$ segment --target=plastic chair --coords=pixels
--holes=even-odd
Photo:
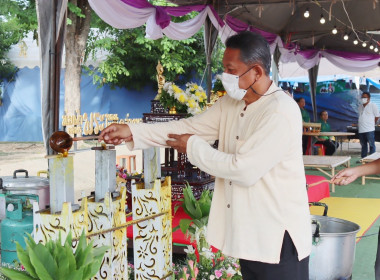
[[[314,144],[315,147],[318,147],[318,155],[323,155],[324,157],[325,153],[325,148],[323,144]]]
[[[136,156],[134,155],[120,155],[116,157],[117,161],[117,164],[122,166],[126,169],[128,173],[131,173],[136,171]]]

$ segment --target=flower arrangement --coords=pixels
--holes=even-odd
[[[190,116],[195,115],[202,112],[206,108],[207,98],[206,94],[202,87],[194,83],[186,83],[186,90],[183,90],[172,82],[168,82],[164,84],[160,98],[160,102],[164,107],[171,108],[175,108],[176,113],[184,113]]]
[[[173,279],[187,280],[188,279],[210,279],[241,280],[242,276],[240,270],[240,266],[237,259],[225,256],[219,251],[212,248],[206,241],[206,235],[209,211],[210,211],[212,194],[207,190],[203,192],[199,200],[195,199],[188,182],[186,182],[186,186],[183,190],[184,198],[183,196],[181,208],[182,206],[185,212],[193,219],[191,220],[185,219],[181,220],[179,226],[183,232],[187,232],[191,237],[192,240],[196,242],[197,246],[197,251],[190,245],[184,250],[187,254],[185,263],[181,264],[176,264],[175,269],[175,275]]]
[[[128,173],[127,168],[126,170],[123,166],[119,166],[117,163],[116,165],[116,176],[123,179],[127,179],[127,177],[140,177],[143,175],[140,173],[136,172],[132,173]]]
[[[184,264],[176,264],[174,268],[175,273],[172,279],[188,280],[189,279],[208,279],[213,280],[217,279],[224,280],[242,280],[242,276],[240,270],[240,266],[237,260],[233,258],[224,256],[220,251],[214,252],[205,248],[200,254],[199,261],[197,262],[194,248],[190,244],[187,249],[184,250],[187,252],[187,258]]]

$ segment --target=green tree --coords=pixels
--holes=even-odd
[[[90,75],[93,75],[94,82],[101,86],[107,83],[113,86],[117,86],[138,89],[142,88],[149,80],[156,81],[156,66],[159,59],[165,70],[164,74],[167,81],[177,81],[180,75],[183,77],[182,81],[189,81],[194,75],[198,78],[202,77],[206,66],[206,62],[202,29],[192,37],[188,39],[179,41],[169,39],[165,36],[157,40],[153,40],[145,38],[145,27],[123,30],[113,28],[100,20],[97,16],[93,16],[93,25],[98,27],[90,32],[87,49],[86,57],[92,57],[95,59],[98,51],[102,50],[108,53],[107,58],[99,64],[99,67],[95,69],[88,69]],[[222,44],[218,44],[218,47],[214,53],[213,73],[218,72],[222,70],[221,61],[223,50]],[[178,19],[172,19],[177,21],[186,20],[195,14]]]
[[[32,31],[36,38],[37,23],[35,2],[26,0],[0,0],[0,79],[10,80],[17,71],[16,66],[12,64],[7,56],[8,51],[10,50],[11,46],[20,42],[25,37],[28,32]]]

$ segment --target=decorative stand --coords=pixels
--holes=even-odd
[[[135,279],[165,279],[170,275],[172,268],[172,239],[171,186],[170,177],[166,177],[163,183],[159,180],[155,180],[153,188],[149,189],[145,188],[143,184],[132,184],[133,213],[133,220],[137,220],[149,216],[155,215],[159,213],[164,213],[166,214],[143,222],[135,224],[133,227],[134,236],[133,237],[134,241],[133,245],[135,258],[134,262],[135,270]]]
[[[35,241],[45,243],[51,239],[56,240],[61,233],[61,238],[64,240],[71,229],[72,232],[72,238],[79,238],[83,230],[87,234],[87,200],[83,198],[82,204],[79,210],[73,211],[72,206],[74,202],[74,179],[73,154],[63,158],[60,154],[55,156],[49,156],[50,176],[50,209],[40,210],[37,202],[33,202],[33,223],[34,227],[33,234]]]

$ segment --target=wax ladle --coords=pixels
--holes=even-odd
[[[65,156],[67,156],[68,152],[68,150],[72,147],[73,141],[88,140],[97,140],[99,136],[93,136],[75,137],[71,137],[67,132],[63,131],[55,131],[51,136],[49,140],[50,147],[55,151],[59,153],[61,153]]]

